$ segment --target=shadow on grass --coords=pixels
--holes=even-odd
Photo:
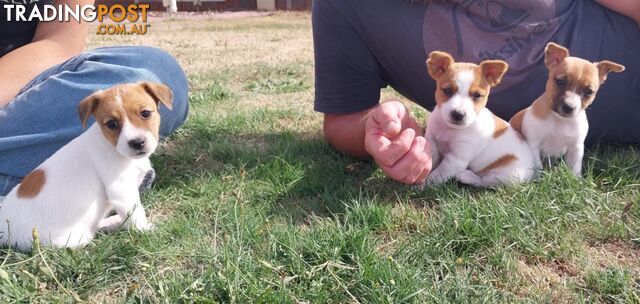
[[[389,189],[409,188],[390,181],[376,171],[376,165],[369,161],[362,161],[347,157],[329,147],[319,134],[290,132],[235,135],[223,132],[213,132],[201,129],[192,129],[176,136],[154,157],[154,165],[158,173],[156,187],[180,187],[193,184],[204,183],[211,186],[223,184],[224,191],[237,191],[241,188],[248,193],[248,198],[257,206],[267,205],[273,215],[285,217],[294,222],[307,222],[309,215],[325,216],[343,212],[351,200],[364,197],[373,200],[382,194],[389,195]],[[362,192],[364,183],[370,191]]]

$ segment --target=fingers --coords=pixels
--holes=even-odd
[[[409,180],[405,183],[412,184],[417,184],[424,183],[428,174],[431,172],[432,167],[432,163],[431,156],[430,157],[431,150],[429,142],[427,141],[424,152],[423,157],[426,157],[425,161],[423,162],[424,166],[420,175],[414,180]]]
[[[391,166],[385,166],[381,165],[381,167],[386,174],[393,179],[408,184],[415,184],[424,181],[431,169],[430,152],[430,148],[424,137],[416,137],[407,153],[396,163]]]
[[[406,129],[401,132],[399,136],[390,140],[389,139],[381,138],[377,144],[379,149],[370,152],[378,164],[383,166],[390,167],[392,166],[408,152],[412,146],[415,136],[415,130],[411,129]],[[379,144],[385,141],[389,141],[388,144]]]
[[[402,103],[394,101],[382,103],[372,114],[372,118],[374,123],[378,126],[380,130],[386,137],[391,138],[395,137],[401,132],[402,128],[402,122],[401,120],[406,110],[405,106]]]
[[[421,164],[417,160],[416,156],[420,154],[424,150],[424,146],[425,142],[423,137],[416,137],[412,142],[409,150],[394,164],[382,169],[387,169],[387,174],[392,178],[399,181],[403,181],[406,177],[410,177],[411,175],[415,175],[414,178],[417,178],[417,174],[412,171]]]

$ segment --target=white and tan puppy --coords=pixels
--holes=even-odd
[[[444,182],[454,177],[462,183],[480,187],[491,187],[516,184],[530,180],[534,174],[532,154],[522,137],[508,123],[494,115],[486,106],[491,87],[498,85],[508,67],[507,62],[496,60],[483,61],[478,65],[470,63],[458,63],[447,53],[436,51],[430,54],[427,62],[428,72],[437,83],[435,110],[428,116],[426,137],[431,143],[435,169],[430,174],[427,179],[427,184],[436,184]]]
[[[545,49],[545,57],[544,61],[549,71],[549,76],[546,85],[546,90],[532,105],[513,116],[510,122],[515,129],[522,133],[532,150],[536,167],[542,168],[541,158],[559,158],[565,156],[565,162],[576,176],[581,176],[584,148],[584,141],[588,132],[588,123],[585,110],[593,101],[600,86],[605,80],[609,72],[620,72],[624,70],[624,66],[610,61],[602,61],[593,63],[580,58],[570,57],[567,49],[554,43],[548,43]]]
[[[85,128],[90,115],[95,116],[96,122],[85,132],[63,147],[29,174],[7,196],[0,209],[0,244],[13,246],[20,251],[29,251],[32,247],[32,232],[35,227],[38,231],[42,245],[60,248],[77,248],[88,244],[99,230],[111,231],[121,226],[147,230],[154,227],[148,221],[141,203],[138,188],[141,176],[151,168],[149,157],[157,147],[160,118],[158,111],[159,102],[171,108],[172,92],[167,86],[148,82],[125,84],[92,94],[80,103],[78,109],[81,120]],[[116,214],[106,218],[114,210]]]

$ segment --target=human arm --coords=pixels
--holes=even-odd
[[[35,35],[31,43],[14,50],[0,58],[0,108],[5,106],[28,82],[47,69],[65,61],[83,51],[88,31],[88,24],[84,22],[80,23],[74,21],[66,22],[50,21],[52,22],[40,22],[37,27]],[[94,0],[56,0],[55,5],[66,4],[72,6],[93,4]]]

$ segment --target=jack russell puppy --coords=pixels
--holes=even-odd
[[[544,62],[550,72],[546,86],[546,90],[532,105],[513,116],[509,123],[524,136],[534,155],[534,160],[537,168],[542,168],[541,158],[559,158],[566,155],[565,161],[568,166],[577,177],[581,175],[584,150],[584,141],[588,132],[588,123],[585,110],[593,101],[600,86],[605,80],[609,72],[621,72],[626,68],[619,64],[606,60],[593,63],[580,58],[570,57],[567,49],[557,44],[551,42],[546,45]]]
[[[442,183],[454,177],[461,183],[479,187],[494,187],[502,185],[511,185],[529,181],[534,173],[533,157],[529,148],[519,133],[514,130],[507,122],[494,115],[486,106],[491,87],[498,85],[509,66],[505,61],[493,60],[482,61],[479,65],[468,63],[456,63],[449,53],[433,51],[427,61],[428,72],[437,84],[435,96],[436,106],[427,121],[426,138],[431,144],[434,169],[427,178],[427,184],[437,184]]]
[[[37,229],[42,245],[60,248],[78,248],[87,245],[99,230],[112,231],[122,226],[146,231],[154,227],[148,221],[139,197],[138,186],[142,176],[152,168],[149,158],[158,145],[160,120],[158,109],[160,102],[171,109],[173,94],[168,86],[143,81],[142,83],[118,85],[107,90],[96,92],[79,103],[78,110],[84,128],[91,114],[97,121],[85,132],[67,144],[25,177],[22,182],[10,192],[0,207],[0,245],[9,245],[20,251],[32,250],[33,230]],[[116,215],[107,217],[114,210]]]

